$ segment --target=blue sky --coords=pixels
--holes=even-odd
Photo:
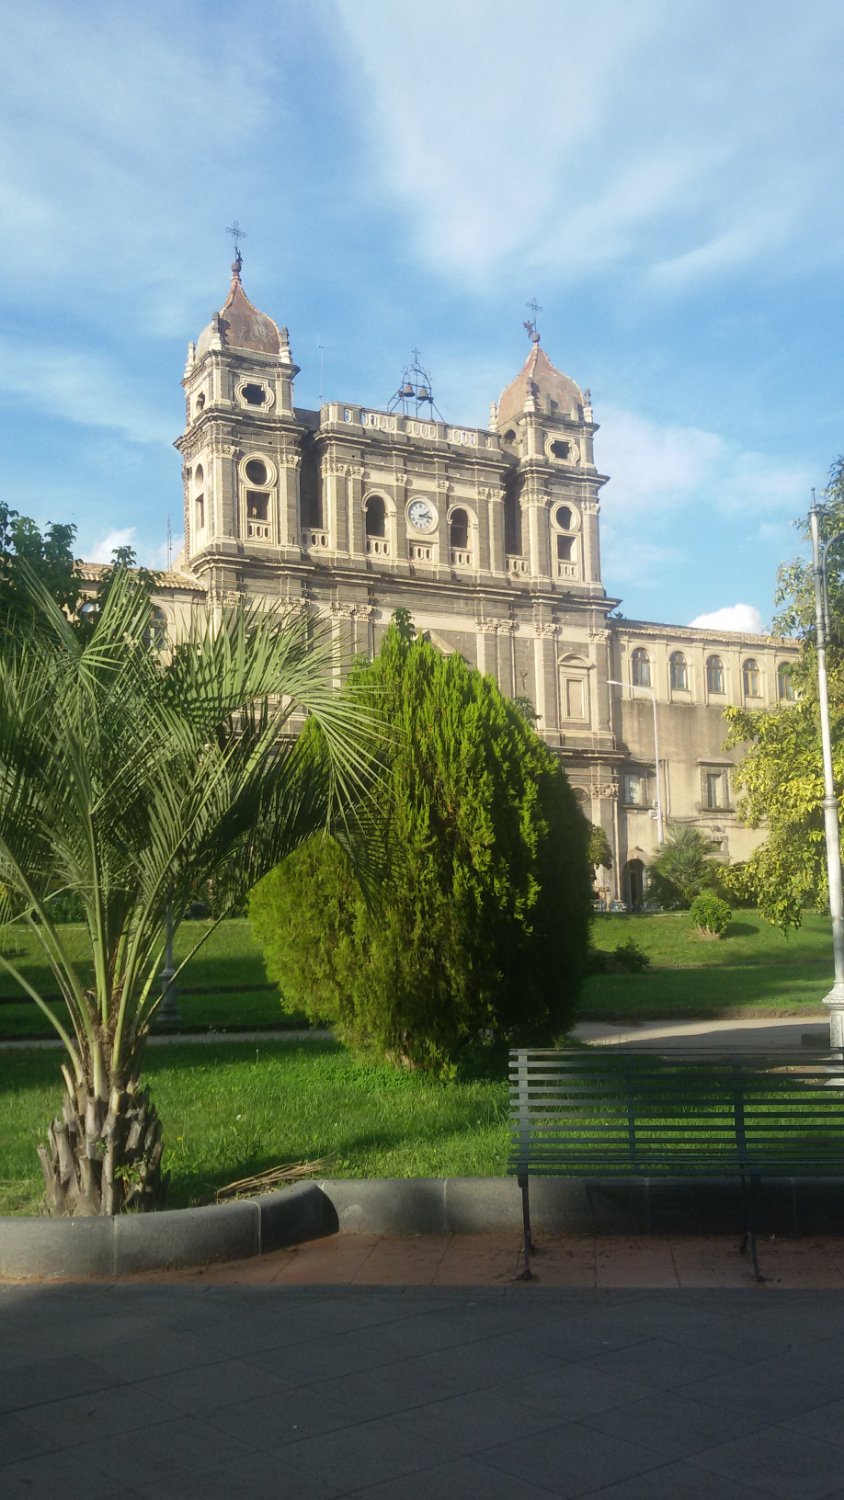
[[[290,327],[299,405],[318,405],[322,344],[325,396],[385,406],[414,344],[433,375],[438,406],[449,420],[477,425],[526,357],[525,302],[539,299],[542,340],[553,362],[593,392],[598,467],[611,476],[602,508],[604,582],[627,616],[683,623],[726,609],[723,623],[770,621],[776,566],[798,548],[792,525],[844,446],[841,417],[844,105],[844,7],[821,0],[635,0],[461,0],[410,6],[397,0],[181,0],[11,6],[2,19],[7,66],[0,106],[0,194],[6,263],[0,333],[3,499],[42,522],[74,520],[81,554],[104,559],[116,541],[130,540],[147,563],[163,564],[168,514],[178,551],[181,507],[180,462],[171,442],[181,430],[184,351],[227,294],[233,218],[245,226],[243,285],[256,304]]]

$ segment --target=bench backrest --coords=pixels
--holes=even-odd
[[[571,1049],[516,1049],[510,1055],[511,1174],[558,1175],[566,1171],[593,1175],[738,1172],[755,1166],[786,1174],[844,1170],[844,1056],[841,1052],[794,1050],[750,1054],[701,1049],[678,1049],[662,1054],[615,1046]]]

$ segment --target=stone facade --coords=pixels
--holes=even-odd
[[[505,693],[533,704],[539,733],[561,759],[587,815],[605,828],[614,852],[614,872],[601,877],[607,897],[636,905],[643,896],[642,870],[657,846],[654,729],[659,740],[659,799],[665,822],[701,825],[731,860],[746,857],[761,837],[738,823],[730,778],[738,753],[724,751],[723,708],[729,703],[772,706],[791,691],[787,668],[795,647],[786,641],[623,620],[602,582],[599,537],[599,493],[607,478],[594,466],[592,398],[551,364],[532,325],[529,358],[492,411],[489,429],[455,426],[435,418],[433,406],[384,410],[329,400],[317,413],[294,406],[295,364],[286,331],[252,306],[243,290],[238,256],[226,304],[189,349],[184,378],[187,422],[177,445],[183,457],[185,550],[180,572],[163,580],[157,601],[175,635],[191,608],[209,609],[242,597],[281,601],[330,617],[341,657],[376,652],[395,608],[404,608],[443,652],[458,651],[471,665],[495,676]]]

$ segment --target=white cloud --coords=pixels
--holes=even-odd
[[[121,547],[132,546],[136,533],[136,529],[133,525],[125,528],[112,530],[95,543],[87,555],[86,560],[97,563],[111,563],[113,552]]]
[[[729,631],[752,634],[765,634],[765,629],[761,614],[755,606],[741,603],[720,608],[697,616],[689,622],[689,627],[696,628]]]
[[[597,444],[596,460],[601,471],[610,474],[610,484],[604,493],[607,501],[611,500],[614,513],[627,514],[644,509],[675,507],[697,492],[723,461],[726,445],[718,435],[698,428],[660,424],[645,416],[618,408],[607,407],[600,410],[601,430]]]
[[[197,280],[196,226],[215,223],[218,238],[205,234],[209,266],[225,254],[222,232],[236,170],[237,204],[250,199],[265,157],[253,145],[285,111],[279,96],[274,49],[276,18],[249,11],[239,25],[237,0],[224,12],[213,6],[203,8],[200,26],[194,7],[152,1],[140,7],[115,7],[96,0],[82,9],[47,0],[41,5],[4,13],[3,45],[16,66],[7,70],[0,105],[0,208],[25,252],[16,257],[15,290],[18,305],[30,297],[42,307],[52,302],[89,326],[109,324],[118,306],[125,326],[143,334],[191,326],[184,309],[191,307]]]
[[[94,429],[108,429],[135,443],[170,443],[175,417],[172,409],[154,409],[128,376],[103,353],[69,348],[55,348],[45,351],[36,343],[0,337],[0,392],[12,403],[24,405],[62,420]]]
[[[537,266],[562,283],[625,265],[663,291],[771,263],[776,254],[792,275],[821,260],[835,264],[844,243],[844,214],[827,187],[836,178],[843,138],[839,88],[844,16],[839,7],[815,5],[796,28],[790,0],[755,0],[737,9],[733,0],[607,0],[588,8],[577,0],[523,0],[516,14],[509,0],[429,0],[425,7],[389,6],[381,0],[334,0],[342,28],[338,44],[383,187],[407,206],[419,251],[442,272],[484,279],[493,269],[514,263]],[[806,235],[813,216],[824,224],[823,235]]]
[[[601,433],[596,443],[598,468],[611,476],[604,493],[604,506],[616,524],[641,515],[680,509],[693,503],[726,517],[757,512],[783,518],[776,523],[779,529],[805,505],[812,479],[811,465],[743,448],[714,432],[699,428],[659,423],[643,415],[619,408],[607,407],[601,410]],[[760,526],[769,527],[774,523],[766,519]]]

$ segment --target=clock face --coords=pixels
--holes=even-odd
[[[416,499],[410,505],[407,512],[409,521],[418,531],[430,531],[436,523],[436,515],[430,504],[426,500]]]

